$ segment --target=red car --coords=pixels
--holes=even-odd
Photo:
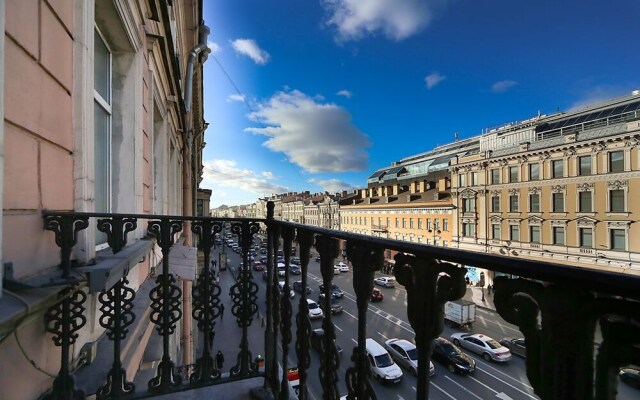
[[[384,297],[382,293],[379,289],[375,288],[373,288],[370,301],[373,302],[377,302],[382,301]]]
[[[256,271],[263,271],[265,268],[264,264],[258,261],[257,261],[253,263],[253,269]]]

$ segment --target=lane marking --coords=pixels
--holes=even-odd
[[[413,386],[412,387],[411,386],[412,390],[417,391],[417,388]]]
[[[496,397],[502,400],[514,400],[509,396],[507,395],[503,392],[496,394]]]
[[[334,327],[340,331],[341,332],[343,332],[343,329],[342,329],[337,325],[334,323]]]
[[[529,389],[533,390],[533,387],[528,384],[517,379],[495,368],[488,364],[482,359],[477,358],[479,359],[476,360],[477,364],[482,364],[484,368],[485,367],[490,369],[502,375],[507,378],[511,379],[525,387],[529,388]],[[479,370],[498,379],[498,378],[488,372],[483,368],[476,368]]]
[[[387,340],[389,340],[389,338],[380,332],[378,332],[378,334]]]
[[[439,386],[432,382],[429,383],[439,390],[444,394],[449,397],[449,398],[453,400],[457,400],[456,398],[452,396],[443,389],[439,387]]]
[[[484,400],[483,399],[468,389],[458,383],[452,379],[448,376],[445,375],[445,379],[447,379],[454,384],[459,387],[472,396],[480,400]]]
[[[477,379],[471,376],[469,376],[470,379],[485,387],[486,388],[496,394],[498,394],[498,392],[492,388],[482,382],[481,382]]]
[[[481,369],[479,370],[491,376],[495,379],[501,382],[517,391],[522,393],[532,399],[536,399],[537,400],[538,398],[533,396],[526,392],[525,392],[503,380]]]
[[[351,339],[357,346],[358,342],[356,339],[352,338]]]

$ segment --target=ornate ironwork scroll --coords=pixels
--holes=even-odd
[[[209,383],[219,378],[221,374],[214,361],[212,354],[212,345],[215,334],[215,321],[221,314],[220,296],[221,290],[211,269],[210,254],[215,238],[215,234],[222,231],[222,223],[210,220],[200,220],[193,222],[191,229],[199,237],[198,244],[204,255],[204,264],[203,269],[193,290],[193,317],[197,322],[198,329],[203,333],[203,351],[201,357],[197,359],[190,379],[191,383],[202,384]]]
[[[119,399],[134,392],[135,388],[134,384],[126,380],[126,371],[122,368],[121,355],[121,341],[125,339],[128,332],[127,327],[131,325],[135,319],[135,315],[132,311],[135,295],[135,291],[126,286],[128,282],[127,278],[123,278],[110,289],[100,294],[99,298],[101,315],[99,321],[100,325],[106,329],[107,337],[114,342],[113,353],[114,357],[112,367],[107,376],[107,383],[98,389],[97,394],[97,399]]]
[[[171,390],[182,383],[182,376],[174,370],[174,364],[170,356],[170,336],[175,331],[176,323],[181,318],[180,300],[182,293],[181,289],[177,286],[175,277],[169,273],[169,254],[171,247],[174,243],[174,235],[182,230],[182,221],[166,219],[148,221],[148,232],[156,237],[163,254],[163,267],[162,274],[157,277],[156,281],[157,285],[150,293],[152,311],[150,317],[151,321],[156,325],[156,330],[163,338],[163,356],[158,368],[157,375],[148,382],[148,388],[151,393],[163,393],[173,391]]]
[[[395,279],[407,289],[407,313],[409,321],[415,333],[415,338],[418,355],[417,399],[428,399],[429,389],[429,368],[434,339],[438,337],[443,330],[444,320],[444,304],[448,301],[452,301],[462,298],[466,291],[466,283],[464,279],[466,269],[447,263],[440,263],[431,258],[417,257],[398,253],[394,258],[396,262],[394,269]]]
[[[265,378],[275,397],[278,398],[280,389],[279,380],[279,366],[277,356],[277,341],[279,321],[279,306],[280,296],[278,295],[277,276],[276,268],[274,258],[278,251],[280,236],[280,227],[274,223],[274,202],[267,202],[267,209],[268,213],[267,218],[267,283],[266,287],[267,307],[267,326],[265,332],[265,354],[266,358],[265,373]]]
[[[367,312],[372,292],[374,273],[382,267],[384,259],[382,249],[372,247],[362,243],[351,242],[347,242],[347,255],[353,266],[353,285],[356,296],[356,303],[358,311],[358,345],[354,347],[351,360],[355,364],[346,370],[346,381],[348,392],[348,399],[376,400],[377,397],[369,380],[369,362],[366,357],[366,332]]]
[[[63,271],[63,279],[69,279],[71,270],[71,251],[77,240],[77,233],[82,230],[88,228],[88,217],[81,217],[74,215],[46,215],[44,218],[44,229],[49,230],[54,232],[56,245],[60,247],[61,257],[61,262],[60,266]]]
[[[114,218],[100,219],[97,220],[97,229],[102,232],[107,234],[107,241],[114,254],[118,253],[121,249],[125,247],[127,242],[127,233],[137,229],[137,219],[133,218],[113,217]]]
[[[608,315],[601,320],[603,340],[597,360],[596,399],[615,399],[615,374],[627,357],[635,355],[637,361],[639,353],[637,347],[640,316],[638,309],[638,303],[621,299],[602,298],[575,285],[565,284],[551,284],[523,279],[511,279],[502,276],[494,278],[494,303],[499,314],[507,321],[518,326],[523,334],[527,345],[527,375],[535,393],[542,398],[569,398],[592,399],[594,389],[594,341],[596,324],[601,316]],[[625,355],[619,353],[624,348]]]
[[[84,303],[88,296],[81,290],[74,286],[70,286],[62,290],[58,296],[60,301],[46,311],[45,316],[45,330],[53,335],[52,339],[55,345],[61,348],[61,366],[58,375],[54,381],[51,393],[44,397],[47,400],[53,400],[84,399],[85,395],[83,391],[75,388],[75,379],[70,375],[70,348],[75,342],[78,337],[77,332],[84,326],[86,322]]]
[[[335,342],[335,331],[330,312],[327,312],[323,321],[323,325],[324,335],[323,339],[325,352],[321,355],[321,363],[319,373],[320,381],[323,388],[323,399],[328,400],[338,399],[340,397],[337,386],[338,378],[337,372],[340,365],[340,360],[338,351]],[[323,279],[323,286],[324,298],[323,300],[326,310],[331,310],[331,288],[334,268],[333,265],[334,259],[339,255],[339,242],[335,239],[322,235],[316,237],[315,246],[321,256],[320,268]]]
[[[251,324],[253,320],[253,316],[257,313],[257,298],[258,286],[253,280],[247,257],[252,241],[253,235],[258,232],[259,226],[256,222],[244,221],[239,222],[232,222],[230,231],[238,236],[243,255],[243,265],[239,272],[237,282],[230,289],[230,296],[233,300],[232,313],[236,318],[237,325],[242,328],[243,333],[240,345],[239,344],[240,351],[237,357],[237,364],[230,371],[230,377],[242,376],[243,377],[250,376],[258,371],[257,363],[252,358],[252,354],[249,349],[248,338],[248,328]]]
[[[297,324],[296,351],[298,362],[299,379],[300,379],[298,398],[300,400],[307,400],[308,394],[306,384],[308,375],[307,370],[310,366],[311,361],[310,356],[310,348],[311,322],[308,315],[307,293],[308,281],[308,265],[310,258],[310,248],[312,247],[314,238],[312,232],[298,230],[297,235],[297,239],[300,249],[300,253],[302,284],[302,293],[299,303],[299,309],[297,317]]]

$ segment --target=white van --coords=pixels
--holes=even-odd
[[[397,383],[401,381],[403,374],[400,368],[393,360],[387,351],[377,342],[371,338],[366,338],[366,352],[371,371],[374,377],[381,382]]]

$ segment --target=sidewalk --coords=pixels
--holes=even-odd
[[[493,302],[493,293],[489,294],[488,288],[484,288],[484,301],[482,300],[483,296],[481,287],[471,286],[467,285],[466,293],[462,299],[474,302],[478,307],[484,308],[492,310],[496,310],[495,306]]]

